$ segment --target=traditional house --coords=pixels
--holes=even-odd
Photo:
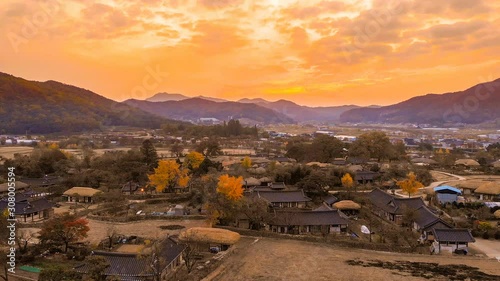
[[[28,188],[29,186],[28,184],[20,181],[16,181],[15,184],[15,190],[16,194],[25,192]],[[8,192],[9,184],[7,183],[2,183],[4,184],[0,184],[0,196],[7,196],[9,191]]]
[[[458,159],[460,160],[456,160],[454,164],[456,165],[454,166],[460,166],[468,168],[476,168],[480,167],[480,163],[475,160],[471,159]]]
[[[30,221],[33,222],[42,220],[50,218],[54,213],[53,207],[53,203],[49,202],[45,197],[39,198],[31,199],[22,194],[15,194],[15,211],[14,213],[17,220],[22,222],[26,222]],[[7,198],[0,199],[0,210],[5,210],[8,206],[8,202]]]
[[[261,198],[269,202],[270,206],[274,208],[307,208],[307,203],[311,201],[312,199],[306,196],[302,190],[297,190],[295,191],[258,191],[256,195]]]
[[[478,187],[478,188],[474,190],[474,194],[476,195],[479,200],[487,201],[489,200],[493,201],[498,200],[500,199],[500,182],[486,182]]]
[[[89,203],[93,203],[94,201],[93,199],[95,195],[99,194],[97,193],[103,193],[100,190],[88,187],[73,187],[63,193],[63,197],[67,197],[67,202],[76,202]]]
[[[122,185],[121,192],[126,195],[131,195],[136,193],[137,192],[141,192],[142,189],[142,191],[144,190],[139,187],[141,186],[137,183],[130,181]]]
[[[192,243],[197,244],[200,248],[204,248],[210,251],[213,247],[217,247],[220,250],[225,251],[231,246],[238,242],[240,238],[240,234],[235,232],[224,229],[216,228],[198,227],[194,227],[184,231],[179,234],[179,240],[186,243]]]
[[[406,208],[409,209],[416,210],[421,207],[426,205],[421,197],[411,198],[401,198],[393,196],[383,191],[378,188],[376,188],[368,194],[369,198],[372,203],[374,208],[374,212],[379,216],[387,220],[392,221],[401,226],[404,211]]]
[[[450,229],[454,227],[443,220],[430,209],[424,205],[415,210],[415,218],[413,222],[413,229],[422,233],[425,239],[432,241],[434,233],[434,229]]]
[[[331,195],[327,197],[322,201],[325,203],[325,204],[331,207],[332,207],[333,204],[338,201],[338,198],[332,195]]]
[[[347,217],[338,210],[329,210],[325,211],[317,211],[295,212],[276,212],[275,216],[268,225],[268,230],[276,233],[295,234],[305,234],[309,233],[314,234],[322,234],[341,233],[347,231],[348,223]]]
[[[373,183],[377,177],[379,177],[380,174],[376,172],[368,171],[359,171],[355,173],[355,181],[356,181],[360,184],[362,184]]]
[[[434,241],[431,247],[431,253],[436,253],[447,252],[452,253],[458,250],[463,250],[466,254],[468,251],[468,244],[475,241],[471,233],[468,229],[434,229]]]
[[[443,204],[457,202],[458,198],[458,196],[462,193],[459,189],[449,186],[445,185],[443,186],[439,186],[434,188],[434,191],[437,199],[440,204]]]
[[[156,262],[150,258],[145,258],[133,253],[128,253],[108,252],[96,251],[92,252],[92,256],[99,256],[104,258],[109,263],[109,267],[105,269],[104,274],[108,277],[113,277],[118,280],[129,281],[134,280],[147,281],[160,280],[154,277],[156,276],[160,277],[162,281],[167,276],[178,268],[182,263],[182,253],[186,247],[177,243],[174,240],[167,238],[161,245],[159,252],[159,257],[158,262]],[[85,274],[88,274],[92,267],[88,263],[84,263],[75,267],[75,271]],[[156,268],[154,271],[153,269],[156,263]]]
[[[351,200],[343,200],[333,204],[333,208],[340,210],[344,213],[350,215],[354,215],[358,214],[360,209],[361,209],[361,205]]]

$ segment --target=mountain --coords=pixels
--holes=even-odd
[[[216,102],[207,100],[200,98],[193,98],[179,101],[151,102],[132,99],[123,102],[126,104],[140,109],[144,111],[159,115],[168,118],[180,120],[187,120],[194,121],[200,118],[216,118],[220,120],[227,120],[232,118],[237,119],[248,119],[260,123],[293,123],[294,120],[284,115],[270,109],[254,104],[249,104],[234,102]]]
[[[158,93],[153,96],[149,98],[146,99],[146,101],[154,102],[175,101],[179,101],[188,99],[192,98],[181,94],[177,94],[173,93],[174,94],[168,93]],[[217,98],[201,96],[201,95],[194,98],[198,98],[216,102],[227,102],[227,100]]]
[[[432,124],[437,125],[462,123],[471,124],[475,124],[494,121],[500,118],[500,79],[476,85],[463,91],[443,94],[429,94],[412,98],[406,101],[393,105],[376,108],[365,108],[353,109],[342,114],[340,118],[342,122],[357,122],[398,123]]]
[[[270,103],[270,102],[264,99],[260,98],[255,98],[251,99],[247,98],[244,98],[239,100],[236,102],[243,103],[252,103],[256,104],[263,103],[265,104]]]
[[[24,134],[25,132],[39,134],[62,132],[78,132],[99,129],[103,126],[128,126],[152,128],[158,128],[167,120],[132,107],[110,100],[88,90],[54,81],[39,82],[35,81],[30,81],[0,72],[0,133]]]
[[[338,121],[342,113],[349,110],[360,107],[353,105],[338,106],[324,107],[314,107],[302,106],[290,101],[286,100],[279,100],[274,102],[270,102],[263,99],[255,98],[257,99],[242,99],[237,102],[253,103],[273,110],[283,114],[293,119],[298,122],[313,121]]]
[[[189,99],[189,97],[185,96],[186,95],[171,93],[158,93],[151,97],[146,99],[146,101],[154,102],[173,101],[177,101],[182,100]]]

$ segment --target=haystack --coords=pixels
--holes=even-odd
[[[476,193],[483,194],[496,195],[500,194],[500,182],[488,182],[479,186],[474,192]]]
[[[251,186],[259,186],[261,183],[261,181],[253,177],[249,177],[244,180],[246,183],[246,185]]]
[[[187,242],[210,243],[226,245],[232,245],[239,241],[241,235],[235,232],[223,229],[213,228],[198,227],[194,227],[180,233],[179,238],[180,241]]]
[[[361,209],[361,206],[357,203],[356,203],[351,200],[343,200],[333,204],[333,207],[340,210],[357,210]]]
[[[471,159],[460,159],[456,161],[455,160],[455,165],[463,165],[469,167],[476,167],[481,165],[475,160]]]
[[[494,217],[498,219],[500,219],[500,209],[494,212]]]

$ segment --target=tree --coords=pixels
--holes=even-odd
[[[191,170],[193,170],[198,169],[205,158],[201,153],[194,151],[193,151],[186,155],[184,163],[184,167],[188,168]]]
[[[410,196],[419,190],[417,189],[419,189],[424,187],[422,183],[418,181],[417,181],[415,173],[411,172],[410,172],[405,180],[401,181],[398,181],[397,184],[404,192],[408,193],[408,197],[412,197]]]
[[[88,273],[92,281],[105,281],[106,279],[105,271],[110,265],[110,264],[104,257],[100,256],[91,256],[88,260],[88,265],[89,269]]]
[[[396,154],[396,148],[392,144],[386,134],[382,132],[375,132],[360,135],[357,140],[351,144],[349,151],[349,155],[354,157],[369,158],[376,158],[379,162],[382,160],[389,160],[395,158]]]
[[[148,139],[144,140],[140,149],[141,153],[142,153],[144,162],[148,165],[149,169],[151,170],[157,167],[158,163],[158,155],[156,150],[152,142]]]
[[[260,198],[254,197],[244,197],[241,201],[241,212],[248,218],[251,229],[258,230],[262,228],[264,224],[268,222],[271,217],[271,213],[268,212],[268,203],[264,200]]]
[[[196,151],[203,154],[203,155],[207,157],[211,157],[221,155],[223,154],[222,150],[217,140],[215,139],[210,139],[208,140],[203,141],[196,147]]]
[[[75,281],[82,280],[82,275],[79,273],[70,268],[62,266],[63,265],[52,265],[52,266],[44,268],[41,272],[38,279],[40,281]]]
[[[183,156],[184,147],[179,143],[174,143],[170,148],[170,152],[178,158]]]
[[[342,186],[350,193],[351,188],[353,187],[354,183],[352,176],[348,173],[346,173],[341,179]]]
[[[240,175],[240,177],[232,177],[226,174],[219,177],[219,181],[217,187],[217,192],[222,194],[228,199],[232,201],[238,201],[242,198],[243,194],[243,190],[242,185],[243,179]]]
[[[176,186],[174,185],[179,185],[183,187],[187,186],[189,180],[188,171],[187,169],[181,169],[179,164],[173,160],[164,160],[160,161],[158,167],[154,169],[154,174],[149,175],[150,184],[156,186],[157,192],[162,192],[166,189],[171,190]]]
[[[66,213],[64,214],[55,216],[54,218],[43,223],[40,233],[40,242],[43,244],[64,245],[64,252],[67,252],[69,244],[77,241],[83,238],[87,237],[87,234],[90,229],[88,226],[88,221],[83,218],[78,218],[77,216]]]
[[[246,156],[242,161],[241,164],[243,168],[247,169],[251,167],[252,166],[252,162],[250,158],[251,157]]]

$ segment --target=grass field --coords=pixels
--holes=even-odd
[[[19,146],[10,146],[4,147],[6,146],[1,146],[0,149],[0,158],[2,157],[6,159],[10,159],[14,157],[14,154],[18,154],[25,155],[30,154],[33,149],[33,147]]]

